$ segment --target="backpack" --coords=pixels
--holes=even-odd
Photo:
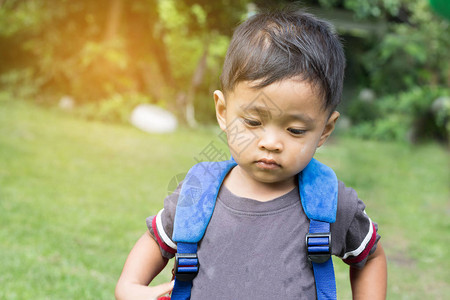
[[[212,215],[219,190],[224,178],[233,167],[238,164],[232,159],[227,161],[215,162],[202,162],[193,166],[187,174],[182,186],[178,200],[175,216],[172,240],[177,243],[177,252],[175,256],[175,285],[171,295],[171,299],[190,299],[192,282],[199,270],[199,263],[197,255],[197,246],[205,232]],[[330,223],[334,223],[336,218],[338,182],[335,174],[332,169],[314,159],[312,159],[302,172],[298,174],[298,180],[300,197],[304,211],[310,221],[309,232],[306,236],[306,241],[308,257],[312,264],[315,280],[317,299],[336,299],[336,289],[334,271],[331,256],[331,238]]]

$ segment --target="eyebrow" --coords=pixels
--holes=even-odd
[[[313,123],[314,121],[314,119],[309,116],[305,114],[299,113],[301,114],[289,114],[288,117],[290,119],[297,120],[306,123]]]
[[[265,106],[253,106],[255,105],[247,106],[243,105],[240,107],[244,112],[255,113],[262,117],[267,117],[267,116],[271,117],[272,115],[272,111],[276,111],[278,110],[274,108],[270,109],[269,107]]]

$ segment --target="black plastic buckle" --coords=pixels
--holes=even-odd
[[[331,258],[331,233],[307,233],[306,238],[307,256],[310,262],[319,263],[323,263],[327,261]],[[323,242],[325,238],[328,242]]]
[[[182,281],[190,281],[194,279],[198,273],[199,267],[198,257],[196,253],[175,253],[175,264],[174,271],[176,279]]]

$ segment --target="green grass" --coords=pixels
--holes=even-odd
[[[450,194],[449,187],[450,173],[448,152],[436,145],[431,144],[418,146],[367,141],[363,142],[343,137],[316,156],[334,168],[339,178],[357,190],[359,196],[366,203],[369,216],[379,224],[382,244],[388,257],[389,299],[446,299],[450,293],[450,260],[448,248],[450,241],[449,231],[450,227]],[[349,299],[351,295],[346,292],[341,293],[343,299]],[[344,278],[346,274],[343,271],[339,277]],[[343,270],[344,266],[338,265],[339,270]]]
[[[53,110],[46,110],[24,102],[2,101],[0,105],[0,267],[0,299],[112,299],[115,284],[129,250],[140,235],[146,230],[144,219],[160,210],[171,179],[189,168],[207,145],[212,142],[225,152],[227,147],[218,139],[218,130],[204,129],[194,131],[182,130],[168,135],[149,135],[130,127],[83,121]],[[449,254],[449,154],[437,145],[410,146],[402,144],[368,142],[339,136],[318,152],[317,158],[333,167],[340,178],[355,189],[368,206],[367,211],[374,221],[378,222],[389,264],[389,299],[442,299],[450,294]],[[341,299],[350,299],[350,293],[346,266],[336,260],[338,288]],[[170,279],[167,270],[154,281],[158,283]]]

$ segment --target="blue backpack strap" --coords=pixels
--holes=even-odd
[[[331,300],[337,299],[335,277],[333,264],[331,256],[331,244],[330,223],[313,220],[310,220],[310,225],[309,232],[306,237],[307,250],[308,254],[308,258],[312,263],[315,281],[317,298],[319,300]]]
[[[176,300],[181,299],[185,300],[190,299],[192,285],[192,281],[198,273],[199,265],[197,254],[197,248],[198,242],[202,239],[213,213],[217,196],[223,181],[228,172],[237,164],[234,160],[218,162],[202,162],[193,166],[186,176],[181,189],[177,205],[174,223],[174,228],[172,240],[177,243],[177,253],[175,257],[175,285],[170,299]]]
[[[178,242],[177,247],[177,252],[175,255],[175,265],[174,269],[175,273],[175,282],[173,290],[171,294],[171,299],[182,300],[186,300],[190,299],[192,285],[192,281],[198,273],[199,266],[197,254],[197,243],[188,243]]]
[[[310,162],[298,176],[300,195],[305,213],[310,220],[316,220],[330,223],[334,223],[336,219],[337,204],[338,184],[337,177],[332,169],[313,158]]]
[[[336,218],[338,187],[337,177],[332,169],[312,158],[312,160],[299,175],[299,187],[301,200],[305,213],[310,220],[309,232],[306,237],[306,241],[308,257],[312,264],[314,273],[317,297],[318,300],[331,299],[336,299],[336,287],[334,271],[331,255],[331,238],[330,223],[334,223]]]

